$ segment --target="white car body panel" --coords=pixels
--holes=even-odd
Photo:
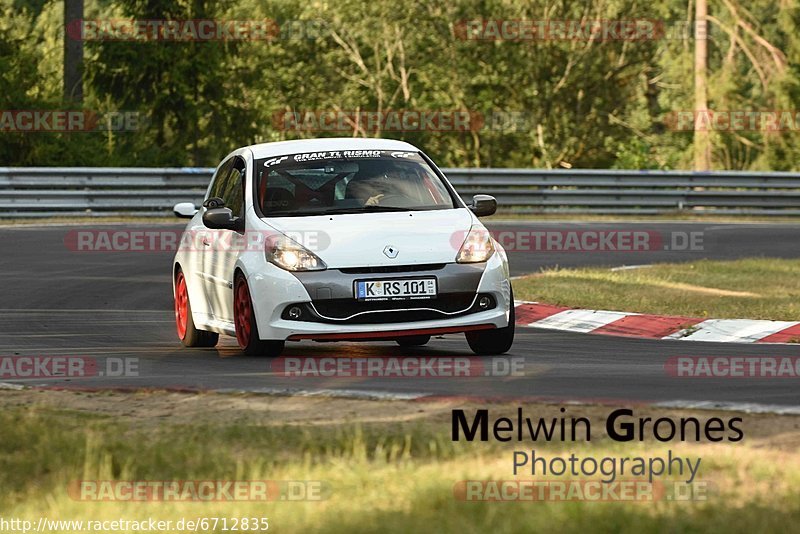
[[[318,253],[330,268],[368,267],[386,265],[406,265],[453,262],[466,234],[463,229],[469,229],[473,223],[473,216],[467,208],[445,210],[364,214],[349,214],[329,216],[299,217],[286,217],[269,219],[271,226],[282,233],[290,235],[312,235],[316,232],[321,232],[320,243],[329,240],[329,245]],[[398,250],[397,258],[389,258],[382,250],[390,245]],[[453,244],[460,237],[460,243]]]

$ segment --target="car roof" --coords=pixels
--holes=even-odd
[[[251,150],[255,159],[308,152],[317,152],[339,150],[389,150],[420,151],[416,147],[403,141],[389,139],[371,138],[319,138],[276,142],[257,144],[246,147]]]

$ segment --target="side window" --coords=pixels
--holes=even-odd
[[[232,158],[232,167],[225,181],[224,188],[221,195],[225,202],[225,206],[229,208],[235,217],[240,217],[243,215],[244,201],[244,185],[243,181],[245,165],[244,161],[239,156]]]
[[[245,168],[245,162],[240,157],[236,156],[223,163],[215,175],[211,188],[209,192],[208,198],[217,197],[224,199],[225,207],[230,209],[235,217],[239,217],[243,214],[244,198],[244,185],[242,179],[242,172]]]
[[[225,183],[233,164],[233,157],[220,166],[218,170],[215,174],[207,198],[211,198],[215,197],[224,198],[223,193]]]

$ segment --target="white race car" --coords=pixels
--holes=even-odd
[[[175,205],[175,215],[190,218],[173,264],[176,329],[182,344],[189,347],[214,347],[220,333],[235,336],[244,353],[276,356],[283,350],[286,340],[344,341],[393,340],[402,346],[422,346],[434,335],[464,332],[471,349],[478,354],[502,354],[510,349],[514,335],[514,307],[506,254],[477,218],[495,213],[496,199],[478,194],[467,207],[442,173],[422,151],[407,143],[393,140],[342,138],[292,141],[260,144],[237,149],[227,156],[216,169],[201,209],[189,202]]]

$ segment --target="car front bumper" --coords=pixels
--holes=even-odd
[[[365,269],[331,269],[315,272],[289,273],[269,264],[256,276],[248,277],[260,338],[274,340],[292,340],[307,339],[330,340],[386,339],[406,335],[428,335],[459,332],[478,329],[501,328],[508,325],[511,292],[506,261],[502,254],[494,254],[487,262],[478,264],[449,264]],[[354,281],[359,280],[436,276],[438,291],[438,298],[430,300],[359,303],[354,296]],[[301,306],[305,311],[300,320],[288,319],[286,311],[291,306]],[[489,296],[492,304],[490,309],[482,310],[477,306],[478,295]]]

